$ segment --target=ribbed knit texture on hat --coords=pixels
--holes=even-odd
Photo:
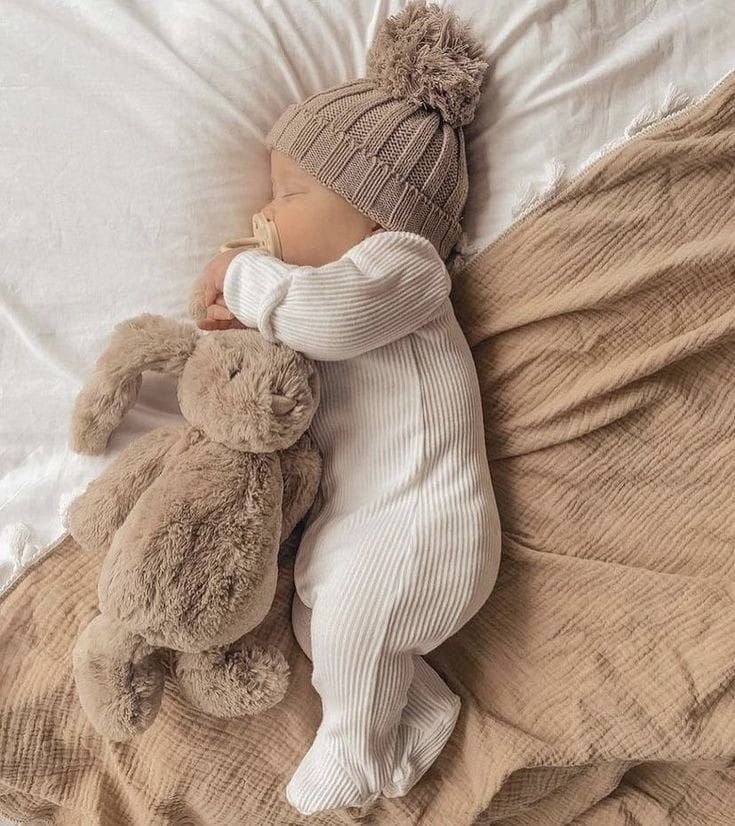
[[[472,119],[487,65],[482,48],[456,16],[432,4],[414,2],[382,24],[368,55],[368,75],[308,96],[303,102],[287,107],[266,135],[266,147],[284,152],[310,174],[386,229],[415,232],[429,239],[445,261],[462,233],[460,221],[469,190],[463,126]]]

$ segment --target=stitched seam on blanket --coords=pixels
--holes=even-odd
[[[480,261],[490,254],[501,240],[524,224],[530,219],[549,210],[575,185],[588,176],[593,174],[614,154],[645,138],[676,125],[679,119],[685,122],[690,115],[704,104],[735,76],[735,69],[731,69],[704,94],[689,105],[665,117],[658,120],[631,136],[616,144],[592,163],[584,166],[575,174],[560,185],[551,198],[541,201],[534,208],[523,213],[500,234],[479,251],[467,259],[454,277],[458,277],[471,266],[478,265]]]
[[[17,573],[6,582],[0,591],[0,604],[6,598],[25,577],[31,571],[42,561],[63,543],[70,535],[69,532],[65,532],[44,548],[34,555],[33,559],[26,565],[20,568]]]

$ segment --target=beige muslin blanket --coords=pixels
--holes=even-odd
[[[427,775],[405,798],[380,801],[368,823],[458,826],[476,823],[600,825],[735,824],[735,194],[735,77],[728,77],[707,99],[616,149],[476,257],[455,283],[454,301],[477,362],[485,408],[487,442],[504,531],[504,555],[497,587],[488,604],[457,635],[426,657],[464,701],[454,736]],[[345,810],[301,819],[284,799],[284,786],[310,743],[320,718],[320,700],[310,684],[310,664],[293,640],[288,620],[295,541],[282,551],[283,571],[276,602],[261,635],[282,648],[292,665],[292,685],[284,701],[264,716],[224,723],[197,713],[180,700],[172,683],[154,726],[128,746],[107,744],[94,734],[77,704],[70,668],[71,643],[95,611],[95,588],[100,562],[66,539],[31,567],[0,602],[0,812],[19,818],[41,817],[58,824],[336,824],[353,822]]]

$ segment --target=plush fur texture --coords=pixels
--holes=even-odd
[[[164,317],[145,314],[126,321],[116,327],[107,348],[98,361],[93,376],[78,396],[72,419],[72,448],[78,453],[99,454],[105,449],[109,436],[135,402],[141,383],[141,374],[146,370],[179,375],[196,345],[198,336],[196,328]]]
[[[447,124],[454,128],[466,125],[473,120],[485,74],[488,67],[482,43],[472,35],[470,28],[451,11],[443,10],[435,3],[409,2],[402,11],[386,19],[379,30],[367,55],[367,76],[396,98],[404,98],[439,111]]]
[[[123,523],[141,495],[162,471],[167,454],[181,436],[181,427],[162,427],[142,436],[125,448],[101,476],[88,485],[84,494],[71,502],[67,512],[67,522],[73,534],[81,546],[88,550],[103,552],[110,547],[114,534]]]
[[[269,343],[256,330],[235,330],[202,336],[184,368],[179,384],[178,397],[183,415],[192,424],[205,430],[212,439],[235,450],[245,450],[249,452],[270,452],[284,449],[294,444],[294,431],[303,432],[309,426],[318,394],[317,375],[312,364],[302,356],[284,345]]]
[[[68,530],[85,550],[106,552],[99,581],[99,615],[80,636],[74,650],[74,671],[80,702],[95,728],[110,739],[123,741],[150,726],[159,708],[162,688],[161,649],[170,649],[183,694],[207,713],[223,716],[257,713],[280,701],[288,686],[288,666],[280,652],[245,638],[268,614],[276,589],[278,549],[315,500],[321,472],[320,456],[306,432],[319,400],[318,375],[309,361],[283,345],[269,343],[253,330],[222,331],[201,335],[192,327],[148,314],[119,325],[76,404],[72,431],[74,444],[98,452],[130,404],[143,369],[165,370],[179,376],[178,397],[188,425],[159,428],[129,445],[68,509]]]
[[[256,626],[268,612],[275,591],[283,490],[278,454],[251,454],[234,451],[203,436],[198,430],[185,430],[156,480],[144,491],[113,538],[101,570],[98,589],[100,610],[155,645],[192,652],[231,642]]]
[[[184,697],[193,705],[215,717],[236,717],[253,714],[271,707],[282,699],[288,687],[289,667],[283,654],[274,646],[263,647],[243,637],[231,645],[198,653],[181,653],[177,655],[174,666],[178,684]]]
[[[74,675],[81,703],[97,728],[113,741],[121,742],[146,729],[152,722],[159,710],[163,693],[163,669],[154,649],[139,636],[128,632],[108,617],[100,614],[81,633],[72,651]]]

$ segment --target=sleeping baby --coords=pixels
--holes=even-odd
[[[456,632],[483,606],[495,583],[500,557],[500,527],[486,454],[479,386],[471,352],[453,312],[446,260],[461,235],[460,220],[468,189],[463,126],[472,120],[486,66],[482,48],[456,16],[432,4],[413,3],[383,24],[368,54],[367,76],[324,91],[286,109],[268,133],[273,193],[261,214],[276,227],[281,257],[262,249],[231,250],[214,257],[204,271],[208,317],[199,323],[204,330],[245,325],[314,359],[321,378],[321,400],[310,431],[323,455],[323,479],[297,552],[292,620],[295,636],[313,665],[312,682],[322,701],[322,720],[313,741],[285,789],[288,802],[304,815],[333,808],[364,806],[380,796],[404,796],[437,758],[455,726],[461,701],[423,657]]]

